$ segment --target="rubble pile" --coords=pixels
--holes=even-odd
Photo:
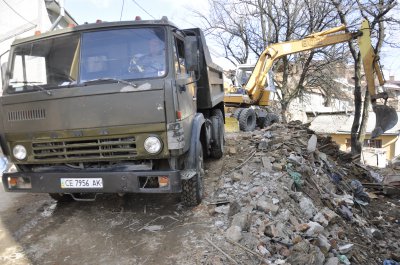
[[[286,125],[274,124],[268,128],[250,133],[240,133],[228,135],[226,141],[226,154],[221,176],[215,180],[214,190],[209,191],[208,212],[214,219],[214,226],[217,232],[210,241],[220,244],[222,254],[209,264],[326,264],[330,265],[343,264],[381,264],[385,262],[398,260],[400,251],[399,214],[399,197],[387,201],[384,195],[368,192],[362,183],[376,183],[378,173],[352,161],[351,155],[341,152],[338,147],[330,138],[317,136],[307,126],[300,123],[293,122]]]

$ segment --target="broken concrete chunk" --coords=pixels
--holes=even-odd
[[[293,251],[304,253],[308,253],[310,248],[310,245],[309,241],[305,240],[303,240],[297,244],[293,247]],[[306,264],[305,262],[304,264]]]
[[[264,139],[260,141],[258,145],[258,149],[261,150],[266,150],[268,148],[269,142],[268,140]]]
[[[262,157],[261,158],[263,166],[266,170],[271,171],[272,169],[272,165],[271,160],[267,157],[264,156]]]
[[[233,181],[239,181],[243,179],[241,178],[243,178],[241,173],[237,172],[233,172],[233,173],[232,177]]]
[[[311,226],[305,223],[301,224],[298,224],[296,227],[296,231],[303,232],[309,229],[310,227]]]
[[[272,138],[273,136],[272,132],[271,131],[267,131],[263,136],[265,138]]]
[[[339,220],[339,216],[333,211],[330,209],[326,207],[325,207],[319,212],[323,214],[325,218],[328,222],[329,224],[333,224],[337,222]]]
[[[339,246],[339,253],[344,254],[346,254],[350,252],[353,248],[354,244],[345,244],[347,245]]]
[[[257,210],[267,213],[272,213],[270,214],[276,215],[279,209],[279,206],[269,202],[263,200],[259,200],[257,203]]]
[[[250,219],[248,214],[246,213],[239,213],[235,215],[234,214],[232,221],[231,226],[236,226],[240,227],[242,231],[249,231],[250,225]]]
[[[316,246],[311,245],[313,246],[309,247],[311,248],[310,255],[312,256],[312,260],[310,261],[314,261],[309,263],[310,264],[319,265],[323,265],[325,260],[325,256],[320,249]]]
[[[323,227],[327,227],[329,223],[327,219],[324,217],[323,213],[319,212],[313,217],[313,221],[317,222],[323,226]]]
[[[234,202],[231,202],[229,207],[228,216],[230,217],[238,213],[239,212],[240,212],[241,207],[239,203],[236,201],[232,201]]]
[[[315,152],[317,144],[317,137],[314,133],[310,138],[307,145],[307,151],[310,153]]]
[[[270,256],[271,254],[266,247],[262,245],[258,245],[260,246],[257,246],[257,249],[260,254],[264,256]]]
[[[318,235],[317,244],[322,252],[325,254],[323,255],[328,255],[329,250],[331,249],[331,245],[329,241],[326,237],[322,235]]]
[[[250,170],[249,166],[246,165],[242,167],[240,171],[241,171],[242,175],[243,178],[245,179],[249,178],[250,174]]]
[[[308,198],[306,197],[302,197],[300,200],[299,204],[302,212],[303,212],[307,219],[310,219],[316,214],[317,210],[314,205],[312,201]]]
[[[295,244],[297,244],[301,242],[303,239],[301,236],[297,235],[292,239],[292,243]]]
[[[235,147],[230,147],[228,152],[230,155],[234,155],[238,153],[237,152]]]
[[[240,227],[235,225],[234,225],[227,229],[226,234],[226,238],[227,238],[235,242],[239,242],[242,238],[242,231]]]
[[[279,163],[275,163],[272,165],[272,169],[275,171],[282,171],[283,169],[283,164]]]
[[[339,265],[339,259],[336,257],[330,257],[325,263],[324,265]]]
[[[224,222],[219,220],[218,220],[214,223],[215,227],[220,228],[222,228],[224,226]]]
[[[323,231],[324,231],[323,225],[322,227],[319,223],[310,221],[308,224],[309,225],[309,229],[306,231],[306,235],[311,236],[317,235]]]
[[[299,249],[299,246],[303,246],[306,241],[302,241],[294,246],[293,249],[292,255],[290,255],[286,261],[287,263],[295,265],[301,265],[305,264],[310,265],[323,265],[325,260],[325,258],[324,254],[320,251],[318,247],[310,245],[308,245],[308,249],[306,250]]]
[[[279,203],[279,199],[275,198],[272,198],[272,203],[275,205]]]
[[[215,207],[215,212],[217,213],[228,214],[230,206],[229,208],[229,205],[220,205],[222,206]]]

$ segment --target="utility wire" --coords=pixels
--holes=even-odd
[[[151,17],[154,19],[156,18],[153,16],[148,12],[134,0],[132,0],[136,5]]]
[[[120,21],[121,21],[123,13],[124,7],[124,0],[122,0],[122,6],[120,16]]]
[[[1,1],[3,2],[17,15],[24,20],[32,25],[36,26],[37,25],[31,22],[26,19],[21,15],[12,7],[4,0]]]

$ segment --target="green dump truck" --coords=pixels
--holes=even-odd
[[[0,131],[1,148],[10,161],[16,165],[17,172],[4,173],[2,179],[5,190],[9,192],[26,192],[49,193],[55,200],[94,200],[99,193],[181,193],[183,204],[190,206],[200,204],[202,196],[203,157],[221,158],[223,154],[224,134],[224,99],[222,69],[213,63],[202,32],[197,28],[180,30],[164,16],[161,20],[138,20],[126,22],[102,22],[53,31],[14,41],[11,47],[8,64],[3,71],[3,90],[0,107],[1,114]]]

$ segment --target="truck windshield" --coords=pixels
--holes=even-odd
[[[105,80],[131,80],[145,78],[155,78],[164,76],[166,72],[166,59],[165,30],[159,26],[149,28],[130,28],[85,32],[50,38],[22,44],[15,46],[13,52],[10,78],[7,93],[52,89],[88,83],[88,81]]]
[[[133,29],[129,29],[109,30],[84,33],[82,39],[81,72],[80,79],[82,83],[89,80],[104,78],[127,79],[150,78],[165,76],[166,70],[165,39],[165,33],[163,28],[137,28]]]
[[[19,45],[14,48],[12,62],[10,79],[9,80],[8,92],[17,92],[44,89],[67,85],[72,83],[76,83],[78,71],[79,51],[79,34],[71,35],[47,39]]]

